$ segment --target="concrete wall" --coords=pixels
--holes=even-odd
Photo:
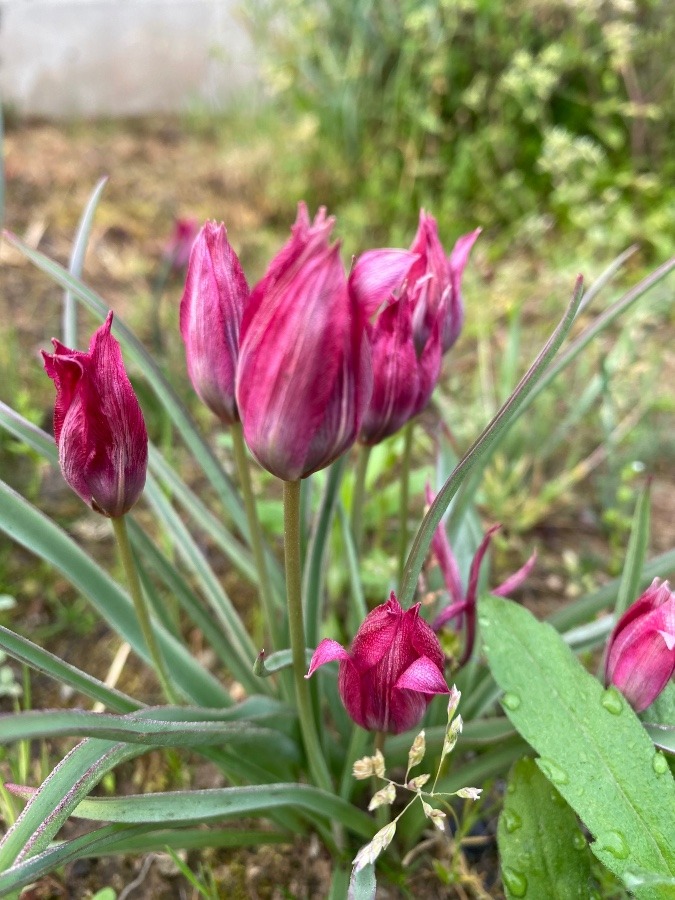
[[[134,115],[182,111],[196,105],[217,109],[258,95],[256,59],[243,21],[241,0],[0,0],[0,91],[3,103],[13,106],[20,114],[46,116],[52,118]]]

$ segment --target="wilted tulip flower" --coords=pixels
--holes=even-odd
[[[45,370],[55,384],[57,392],[54,415],[54,430],[62,472],[66,481],[83,500],[96,511],[112,518],[123,516],[136,503],[144,487],[147,467],[148,439],[142,412],[125,370],[119,344],[111,334],[113,314],[111,310],[104,324],[93,334],[88,353],[69,349],[54,338],[52,342],[56,351],[51,355],[43,351]]]
[[[185,345],[188,373],[194,388],[201,400],[227,425],[239,420],[235,396],[235,382],[242,314],[249,296],[249,288],[238,258],[228,241],[225,226],[214,222],[207,222],[201,230],[192,248],[180,311],[180,330]]]
[[[439,240],[436,220],[421,209],[417,233],[410,250],[419,256],[408,273],[408,288],[413,304],[413,329],[416,348],[420,354],[433,331],[435,321],[440,320],[442,354],[447,352],[457,340],[463,324],[464,314],[461,292],[462,275],[474,243],[481,232],[480,228],[460,237],[448,258]]]
[[[333,222],[322,208],[311,224],[305,204],[300,204],[290,240],[274,259],[262,280],[254,287],[242,319],[236,394],[246,441],[254,456],[266,469],[285,481],[296,481],[330,464],[354,443],[372,390],[372,373],[368,343],[365,334],[365,312],[359,300],[349,292],[337,245],[328,244]]]
[[[451,547],[445,527],[441,521],[433,536],[431,548],[436,558],[449,595],[452,602],[443,609],[432,623],[432,628],[436,632],[454,620],[458,629],[465,628],[464,648],[458,663],[459,668],[470,659],[475,640],[477,592],[480,569],[493,535],[502,526],[498,524],[490,527],[484,536],[472,560],[466,593],[463,589],[458,564]],[[489,590],[492,595],[505,597],[522,585],[534,567],[536,560],[536,551],[522,567],[498,586]],[[426,487],[427,502],[432,504],[434,497],[428,483]]]
[[[404,612],[393,591],[389,600],[369,613],[356,634],[349,652],[334,640],[324,639],[314,651],[307,677],[311,676],[318,667],[334,660],[340,661],[338,686],[341,698],[350,717],[364,729],[398,734],[412,728],[419,723],[434,695],[450,693],[443,674],[444,655],[434,632],[419,615],[419,603]]]
[[[627,609],[616,624],[608,643],[605,673],[606,684],[614,684],[623,694],[637,712],[644,710],[657,698],[675,672],[675,595],[668,582],[656,578],[638,600]]]

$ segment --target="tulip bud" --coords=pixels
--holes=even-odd
[[[172,271],[179,272],[183,271],[188,264],[192,247],[199,231],[198,221],[193,217],[179,217],[174,220],[172,232],[165,245],[162,256],[164,260]]]
[[[147,467],[148,439],[142,412],[125,370],[119,344],[111,335],[113,314],[111,310],[104,324],[93,334],[88,353],[68,349],[56,339],[52,341],[55,350],[54,354],[43,353],[45,370],[55,384],[57,393],[54,414],[54,431],[63,476],[72,489],[94,510],[109,517],[121,517],[136,503],[144,487]]]
[[[253,454],[266,469],[285,481],[296,481],[330,464],[354,443],[372,390],[372,373],[362,303],[349,292],[337,245],[330,246],[328,239],[334,222],[321,209],[311,224],[304,204],[300,204],[291,239],[274,259],[263,279],[255,286],[243,315],[236,393],[245,439]]]
[[[235,377],[239,347],[239,334],[242,315],[249,296],[248,285],[237,256],[228,241],[225,226],[208,221],[198,235],[191,251],[185,287],[180,308],[180,330],[185,344],[188,373],[194,388],[201,400],[227,425],[239,420],[235,397]]]
[[[419,615],[419,603],[404,612],[392,591],[390,599],[370,612],[359,629],[349,652],[334,640],[324,639],[315,651],[306,677],[310,677],[317,668],[333,660],[340,660],[338,687],[342,701],[350,717],[364,729],[397,734],[410,729],[419,723],[434,695],[450,693],[443,675],[444,654],[432,629]]]
[[[671,591],[668,581],[662,582],[657,577],[638,600],[627,609],[616,624],[608,643],[605,676],[605,684],[614,684],[623,694],[637,712],[644,710],[657,698],[675,672],[675,592]]]

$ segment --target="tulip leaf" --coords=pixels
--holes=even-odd
[[[284,669],[291,667],[293,662],[292,649],[288,648],[266,655],[263,649],[257,656],[253,665],[253,672],[258,677],[266,678]],[[309,648],[305,648],[305,661],[308,669],[313,655],[313,650]]]
[[[638,598],[639,593],[640,577],[643,569],[649,541],[651,504],[650,503],[650,483],[648,482],[639,497],[633,518],[626,556],[621,577],[617,599],[614,612],[617,621],[626,609]]]
[[[405,568],[400,591],[400,601],[404,608],[409,606],[413,599],[420,572],[428,555],[434,532],[451,501],[468,475],[493,448],[509,426],[516,420],[529,395],[542,377],[572,327],[583,292],[583,280],[578,277],[573,295],[559,324],[514,391],[462,458],[435,498],[416,535]]]
[[[132,646],[137,654],[152,664],[130,600],[113,579],[102,569],[58,526],[7,485],[0,481],[0,529],[12,539],[52,565],[86,596],[99,613],[118,634]],[[211,706],[232,705],[229,695],[216,679],[199,664],[185,647],[155,621],[153,626],[164,657],[177,687],[198,703]]]
[[[644,727],[655,745],[660,749],[671,755],[675,755],[675,725],[661,725],[654,723],[645,723]]]
[[[28,640],[3,627],[0,627],[0,648],[14,658],[72,688],[84,695],[101,703],[116,712],[128,713],[144,705],[118,690],[111,688],[86,673],[67,663]]]
[[[134,718],[79,710],[44,710],[0,715],[0,745],[16,741],[65,736],[86,737],[158,747],[184,747],[197,748],[210,745],[249,748],[260,762],[274,767],[274,760],[280,757],[295,763],[299,762],[297,746],[289,737],[275,730],[253,723],[242,721],[226,722],[189,720],[185,722],[161,719],[161,709]]]
[[[81,216],[78,226],[69,261],[69,271],[74,277],[81,278],[89,239],[95,213],[103,191],[108,181],[108,176],[102,176],[96,185]],[[64,295],[62,334],[62,340],[66,347],[77,348],[77,309],[74,296],[70,290],[66,289]]]
[[[671,726],[675,726],[675,681],[671,680],[665,687],[656,699],[641,715],[642,721],[652,723]]]
[[[500,815],[497,835],[503,884],[509,900],[527,895],[555,900],[590,896],[590,856],[586,840],[580,830],[574,813],[530,757],[516,761],[510,772],[503,810]]]
[[[265,815],[278,808],[303,809],[340,823],[360,837],[371,838],[374,830],[374,823],[370,816],[335,795],[306,784],[277,783],[251,786],[141,794],[110,798],[92,797],[81,800],[73,814],[76,818],[131,824],[190,824],[224,821],[242,816]]]
[[[15,891],[35,881],[58,868],[78,859],[116,854],[161,852],[167,849],[236,848],[288,842],[290,837],[283,832],[266,830],[216,829],[195,828],[170,830],[170,823],[165,823],[165,828],[158,830],[152,825],[107,825],[74,839],[53,845],[38,856],[32,857],[0,874],[0,896]]]
[[[538,622],[527,610],[511,602],[488,595],[479,602],[479,615],[486,653],[492,673],[504,694],[502,706],[519,732],[541,756],[536,763],[593,834],[592,851],[604,865],[627,883],[629,875],[649,873],[658,879],[675,876],[675,848],[672,813],[675,803],[675,781],[634,712],[614,688],[605,691],[600,683],[584,669],[558,633],[548,624]],[[669,896],[663,888],[645,882],[635,889],[636,897],[660,900]]]
[[[407,563],[399,598],[403,606],[411,604],[419,575],[427,555],[433,533],[451,500],[470,473],[483,465],[509,427],[527,410],[541,393],[583,350],[594,338],[611,324],[632,305],[675,268],[675,256],[641,281],[598,316],[569,346],[553,364],[553,358],[571,327],[581,304],[581,284],[577,282],[572,300],[560,324],[539,356],[513,393],[462,459],[439,493],[416,535]],[[612,276],[614,271],[613,264],[589,290],[586,296],[597,293]]]

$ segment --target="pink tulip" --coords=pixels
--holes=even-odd
[[[235,396],[235,380],[239,346],[240,323],[249,295],[249,288],[238,258],[228,241],[225,226],[208,221],[201,230],[192,248],[180,311],[180,327],[186,350],[188,374],[198,396],[224,423],[231,424],[239,419]]]
[[[613,684],[621,691],[637,712],[644,710],[657,698],[675,672],[675,593],[671,590],[668,582],[656,578],[638,600],[627,609],[616,624],[608,643],[605,676],[606,684]]]
[[[55,384],[57,392],[54,415],[54,430],[62,472],[68,484],[93,510],[110,517],[121,517],[136,503],[144,487],[147,467],[148,439],[142,412],[125,370],[119,344],[111,335],[113,314],[111,310],[104,324],[93,334],[88,352],[68,349],[56,339],[52,341],[55,351],[52,355],[43,351],[45,370]]]
[[[466,592],[463,588],[458,565],[450,544],[444,525],[441,521],[432,538],[431,549],[435,555],[451,601],[438,615],[431,625],[435,633],[455,619],[458,628],[465,628],[464,648],[457,667],[462,666],[470,659],[475,641],[477,592],[481,566],[493,535],[502,526],[498,524],[490,527],[484,536],[472,560]],[[536,551],[521,568],[496,587],[489,591],[493,595],[505,597],[522,585],[534,567],[536,560]],[[428,483],[426,487],[427,503],[432,504],[434,497]]]
[[[311,224],[304,204],[300,204],[291,238],[270,265],[264,278],[254,287],[242,319],[236,394],[247,445],[264,468],[286,481],[296,481],[330,464],[355,442],[372,389],[372,373],[369,348],[365,335],[366,313],[358,297],[349,292],[337,245],[328,243],[334,220],[321,209]]]
[[[409,730],[419,723],[434,695],[450,693],[443,674],[444,655],[434,632],[419,615],[419,603],[404,612],[393,591],[389,600],[369,613],[356,634],[349,652],[334,640],[324,639],[315,651],[306,677],[310,677],[318,667],[334,660],[340,661],[338,686],[342,701],[350,717],[362,728],[395,734]]]
[[[448,259],[439,239],[436,220],[421,209],[417,233],[410,250],[418,256],[408,275],[408,288],[413,304],[413,329],[416,348],[420,354],[433,331],[436,320],[440,319],[442,353],[446,353],[455,343],[461,331],[464,315],[461,293],[462,275],[474,243],[481,232],[480,228],[459,237]]]
[[[408,297],[403,295],[380,313],[373,325],[369,325],[369,332],[373,365],[373,393],[359,435],[359,440],[366,445],[374,445],[395,433],[426,407],[440,374],[441,362],[440,330],[437,323],[419,358],[414,345],[412,329],[412,306]]]
[[[172,232],[163,250],[163,256],[171,269],[177,272],[183,271],[188,264],[192,247],[199,231],[199,225],[197,219],[193,217],[179,217],[174,220]]]

